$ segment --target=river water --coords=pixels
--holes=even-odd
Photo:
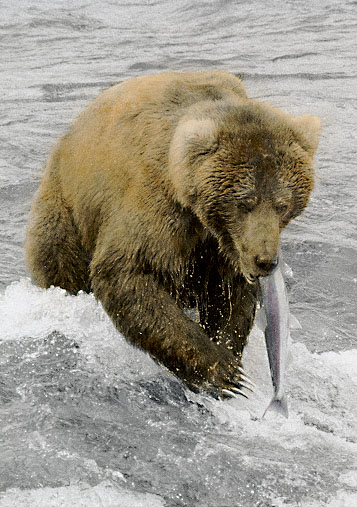
[[[357,2],[342,0],[311,1],[205,0],[60,1],[0,1],[0,75],[1,99],[0,140],[0,506],[210,507],[357,506],[357,357],[356,332],[357,274],[356,150],[357,142]],[[256,393],[248,400],[215,401],[204,395],[195,395],[143,353],[128,346],[91,295],[70,296],[58,288],[43,290],[31,284],[24,262],[23,247],[25,226],[31,201],[49,150],[81,109],[103,89],[128,77],[167,70],[202,70],[216,67],[242,75],[250,96],[264,99],[291,113],[320,115],[324,127],[316,160],[316,185],[309,209],[283,232],[283,255],[295,274],[287,283],[292,311],[303,327],[294,333],[288,374],[289,420],[273,414],[260,419],[272,393],[263,335],[254,327],[245,356],[245,367],[257,385]]]

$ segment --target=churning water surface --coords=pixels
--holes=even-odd
[[[308,507],[357,505],[357,380],[356,313],[357,291],[356,174],[357,2],[336,0],[272,2],[223,0],[191,1],[42,1],[0,2],[1,149],[0,163],[0,506],[211,507],[295,506]],[[128,77],[167,70],[202,70],[216,67],[242,75],[250,95],[268,101],[292,114],[315,114],[322,118],[323,130],[317,157],[316,186],[309,209],[283,232],[283,255],[295,274],[288,284],[291,308],[303,327],[294,333],[288,374],[289,420],[273,415],[260,419],[272,392],[262,332],[253,329],[243,364],[258,386],[250,400],[217,401],[192,393],[145,354],[128,345],[91,295],[70,296],[58,288],[42,290],[32,284],[25,269],[23,250],[24,232],[30,204],[49,150],[81,109],[101,90]]]

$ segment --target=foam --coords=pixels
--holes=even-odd
[[[79,507],[163,507],[165,505],[159,496],[146,493],[139,493],[127,490],[108,481],[104,481],[99,484],[92,486],[86,483],[54,488],[47,487],[23,490],[15,488],[0,494],[0,499],[1,507],[68,507],[72,506]]]

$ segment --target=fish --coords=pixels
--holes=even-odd
[[[285,376],[290,338],[290,318],[289,305],[286,288],[282,272],[284,268],[281,252],[279,252],[275,268],[269,276],[259,279],[263,306],[265,318],[265,339],[272,381],[274,389],[274,394],[262,417],[264,417],[269,410],[273,409],[288,419],[288,405],[285,393]]]

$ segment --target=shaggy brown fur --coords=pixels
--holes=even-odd
[[[92,290],[119,329],[131,342],[144,349],[187,383],[191,389],[204,389],[216,395],[239,384],[242,352],[254,319],[257,295],[257,277],[270,273],[278,248],[280,231],[305,208],[313,185],[313,154],[317,146],[319,131],[319,120],[309,116],[293,118],[267,104],[248,98],[240,80],[226,71],[171,73],[135,78],[104,91],[75,121],[69,133],[62,138],[53,152],[34,202],[28,227],[26,246],[28,265],[35,280],[42,287],[59,286],[73,293]],[[190,319],[184,309],[194,307],[198,309],[199,323]]]

